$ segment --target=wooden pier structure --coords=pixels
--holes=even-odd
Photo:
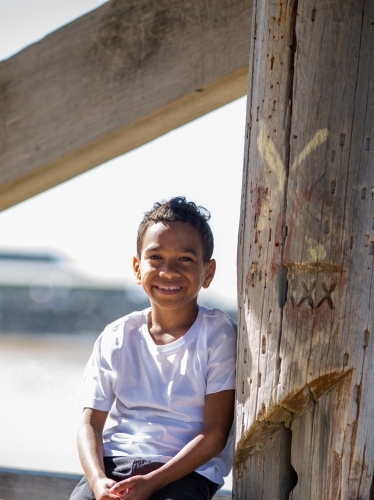
[[[374,2],[370,0],[198,0],[112,0],[0,64],[0,209],[6,208],[157,137],[245,94],[249,66],[248,100],[241,217],[238,254],[238,284],[239,326],[236,403],[235,500],[374,500],[374,305],[373,301],[374,249]],[[72,479],[55,476],[56,485]],[[47,474],[45,484],[54,482]],[[9,470],[7,478],[18,476]]]

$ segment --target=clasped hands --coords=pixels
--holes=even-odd
[[[153,486],[151,478],[146,476],[134,476],[128,479],[118,482],[108,479],[95,487],[95,496],[96,500],[117,500],[119,499],[124,500],[147,500],[157,491]]]

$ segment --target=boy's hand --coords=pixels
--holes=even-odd
[[[148,500],[156,491],[154,487],[150,475],[145,475],[143,476],[135,476],[125,480],[117,483],[112,487],[110,488],[110,492],[117,495],[121,498],[128,500]]]
[[[110,491],[117,483],[111,479],[105,478],[101,478],[103,479],[98,479],[95,483],[93,490],[96,500],[118,500],[124,498],[118,494],[113,493]]]

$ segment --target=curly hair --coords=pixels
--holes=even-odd
[[[150,211],[146,212],[138,228],[137,241],[137,253],[140,258],[143,239],[145,233],[148,227],[156,223],[161,222],[179,221],[190,225],[197,229],[200,234],[203,248],[203,255],[204,263],[209,262],[212,257],[214,245],[214,241],[212,232],[208,222],[211,217],[210,212],[202,206],[198,206],[193,202],[187,202],[185,197],[174,197],[169,200],[155,203]]]

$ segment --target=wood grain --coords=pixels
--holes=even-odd
[[[145,143],[214,109],[245,95],[247,88],[248,60],[250,37],[251,0],[215,0],[211,2],[172,0],[111,0],[102,6],[51,34],[41,41],[28,47],[13,57],[0,63],[0,210],[8,207]]]
[[[274,473],[264,474],[256,459],[257,447],[283,424],[292,430],[290,461],[298,477],[297,485],[279,496],[274,489],[265,494],[237,498],[277,498],[299,500],[371,499],[374,464],[374,381],[373,348],[374,309],[373,298],[374,210],[373,202],[374,184],[373,154],[374,68],[373,32],[374,4],[367,0],[299,0],[287,2],[278,1],[254,2],[253,25],[254,42],[251,51],[245,165],[239,250],[239,339],[236,471],[236,492],[243,491],[241,473],[245,467],[247,480],[260,474],[269,485]],[[286,447],[278,450],[278,474],[283,475],[280,465],[290,451]]]
[[[29,500],[67,500],[70,496],[71,492],[79,481],[81,476],[70,474],[66,474],[50,473],[38,471],[29,471],[13,469],[8,469],[0,468],[0,498],[4,500],[18,500],[22,498]]]

